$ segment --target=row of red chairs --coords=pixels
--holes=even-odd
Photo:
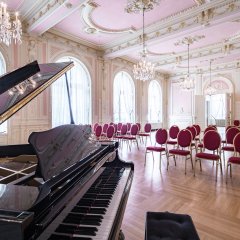
[[[160,153],[160,162],[159,166],[161,169],[161,159],[162,153],[166,154],[167,158],[167,170],[169,166],[169,157],[173,157],[176,166],[176,155],[185,156],[185,173],[186,175],[187,164],[187,160],[191,159],[192,169],[194,169],[194,175],[195,177],[196,162],[199,161],[200,163],[200,169],[202,172],[201,160],[210,160],[217,163],[216,166],[216,181],[217,177],[218,165],[220,165],[220,169],[222,174],[222,169],[221,152],[228,151],[234,152],[233,156],[229,158],[227,166],[231,166],[232,163],[236,164],[236,163],[240,164],[240,158],[236,158],[237,153],[240,154],[236,145],[237,141],[240,137],[234,141],[235,138],[240,132],[239,128],[233,127],[229,127],[226,132],[226,140],[221,142],[221,138],[215,126],[210,126],[205,129],[203,138],[201,143],[199,136],[201,131],[200,127],[193,126],[189,126],[189,127],[180,131],[178,126],[175,125],[170,128],[169,135],[166,129],[159,129],[156,133],[156,142],[159,146],[147,146],[145,154],[145,165],[146,163],[146,153],[155,151]],[[195,164],[193,167],[192,152],[192,147],[195,147],[196,152],[195,159]],[[167,146],[168,144],[173,145],[173,148],[168,151]],[[196,151],[200,148],[200,152]],[[197,145],[197,140],[199,142]]]
[[[114,124],[116,123],[112,123],[108,124],[106,122],[103,126],[97,123],[95,123],[93,127],[93,131],[97,140],[102,139],[112,139],[112,138],[116,139],[120,141],[121,144],[122,140],[127,141],[125,140],[131,141],[131,145],[134,140],[137,144],[138,149],[139,149],[138,144],[137,137],[140,137],[140,141],[141,139],[143,142],[143,138],[146,137],[146,139],[145,144],[148,136],[149,137],[151,141],[150,135],[151,131],[151,124],[147,122],[144,126],[144,131],[142,132],[140,131],[141,127],[140,123],[133,124],[129,123],[124,124],[122,123]],[[129,147],[131,151],[131,147],[129,143]]]

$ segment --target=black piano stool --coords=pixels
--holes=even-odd
[[[200,240],[198,234],[191,218],[189,215],[182,214],[178,214],[166,212],[147,212],[146,217],[145,240]]]

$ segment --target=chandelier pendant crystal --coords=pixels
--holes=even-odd
[[[21,43],[22,29],[22,25],[18,17],[18,13],[16,12],[14,17],[12,17],[10,13],[7,10],[7,6],[5,3],[1,2],[0,5],[0,41],[8,46],[11,44],[12,40],[16,43]]]
[[[216,88],[213,87],[211,81],[211,68],[212,60],[210,60],[210,83],[206,89],[205,90],[205,95],[209,95],[210,96],[216,93]]]
[[[153,79],[155,71],[154,70],[155,66],[151,62],[147,60],[147,52],[145,44],[145,40],[144,25],[144,16],[145,8],[144,6],[142,10],[143,14],[143,29],[142,42],[143,50],[141,54],[141,59],[135,66],[134,64],[133,73],[135,79],[145,81]]]

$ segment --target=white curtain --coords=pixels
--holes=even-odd
[[[148,92],[148,121],[153,123],[157,123],[162,121],[162,93],[161,88],[159,84],[156,80],[152,80],[149,85]]]
[[[118,73],[117,73],[114,80],[113,92],[114,100],[113,98],[114,104],[114,122],[135,122],[135,89],[133,81],[131,77],[128,73],[122,71]]]
[[[67,77],[69,88],[73,117],[75,124],[91,124],[91,89],[90,87],[91,81],[89,73],[85,66],[79,61],[77,59],[70,57],[65,57],[58,60],[58,62],[62,62],[73,61],[75,66],[67,72]],[[65,75],[58,79],[52,86],[52,127],[58,126],[64,124],[69,124],[70,122],[69,102],[68,101],[66,81]]]
[[[6,73],[6,64],[2,54],[1,53],[0,51],[0,76]],[[0,134],[2,133],[6,134],[7,132],[7,121],[3,122],[5,123],[0,124]]]

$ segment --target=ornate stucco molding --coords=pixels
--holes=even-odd
[[[85,32],[92,34],[99,32],[110,34],[123,33],[132,33],[136,31],[136,30],[132,25],[130,28],[120,29],[111,29],[105,28],[96,24],[92,18],[92,14],[95,9],[99,6],[97,3],[90,1],[89,1],[85,4],[84,5],[82,11],[82,17],[84,21],[87,26],[85,29]]]
[[[151,25],[146,28],[146,38],[148,42],[161,41],[163,42],[170,38],[173,38],[177,34],[178,37],[180,32],[184,32],[189,31],[193,29],[198,29],[205,25],[209,24],[210,19],[213,22],[219,20],[221,17],[223,22],[225,17],[231,15],[231,14],[239,12],[240,6],[240,0],[228,0],[222,1],[214,1],[198,6],[193,7],[171,16],[163,19],[157,23]],[[108,45],[104,46],[106,55],[110,56],[117,55],[118,51],[123,51],[139,43],[139,38],[137,35],[138,31],[133,37],[129,37],[124,39],[124,41],[115,41]]]

